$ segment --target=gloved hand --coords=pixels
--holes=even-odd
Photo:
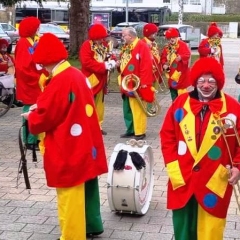
[[[107,61],[106,60],[105,65],[106,70],[110,71],[115,68],[116,64],[116,61],[114,60],[109,60],[111,61]]]
[[[128,152],[124,150],[120,150],[117,155],[116,159],[113,166],[114,170],[122,170],[124,169],[127,157],[127,154]]]
[[[129,152],[130,157],[131,155],[132,162],[137,170],[139,170],[146,167],[146,164],[144,160],[140,154],[136,152]]]
[[[155,91],[154,87],[153,87],[149,85],[145,87],[139,87],[138,91],[140,95],[141,98],[145,101],[151,103],[153,102],[155,98],[154,95]]]

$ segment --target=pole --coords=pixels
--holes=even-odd
[[[179,1],[179,7],[178,20],[178,24],[182,24],[183,16],[183,0],[179,0],[178,3]]]
[[[128,0],[126,0],[126,8],[125,9],[126,13],[125,11],[126,16],[125,20],[126,18],[126,23],[128,23],[128,2],[129,4]]]

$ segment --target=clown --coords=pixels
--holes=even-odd
[[[221,29],[219,28],[215,22],[214,22],[210,24],[207,34],[208,38],[202,40],[199,45],[198,50],[200,57],[212,57],[216,59],[220,62],[222,66],[224,66],[224,62],[222,50],[221,40],[223,33]]]
[[[44,90],[37,100],[35,105],[32,105],[29,112],[22,114],[24,118],[28,120],[30,132],[34,134],[45,132],[44,144],[45,148],[43,158],[47,184],[50,187],[55,187],[57,192],[57,200],[58,212],[61,234],[61,240],[65,240],[70,239],[75,240],[86,239],[85,194],[86,182],[96,179],[99,175],[107,172],[107,164],[104,146],[102,136],[99,125],[90,83],[84,75],[77,69],[71,66],[67,60],[68,54],[63,44],[57,37],[50,33],[46,33],[41,37],[33,55],[33,61],[46,69],[49,74],[49,78],[45,82]],[[95,189],[89,189],[92,198],[95,198]],[[93,221],[98,223],[98,219],[92,214]]]
[[[107,56],[108,58],[108,48],[105,39],[108,35],[107,30],[103,25],[99,24],[94,24],[89,27],[88,33],[88,39],[82,45],[79,52],[79,60],[81,64],[81,69],[83,73],[89,80],[91,84],[94,97],[100,125],[101,130],[104,118],[104,95],[106,92],[108,71],[110,71],[115,67],[116,63],[113,59],[108,61]],[[103,135],[108,134],[102,130]]]
[[[165,37],[168,41],[168,43],[163,49],[161,56],[161,64],[166,77],[168,79],[168,83],[172,100],[174,101],[177,96],[187,91],[187,89],[190,85],[188,79],[189,68],[189,64],[191,53],[189,48],[186,43],[179,39],[179,34],[178,30],[174,28],[169,28],[165,33]]]
[[[156,82],[162,83],[162,76],[161,78],[162,71],[160,61],[160,50],[157,44],[156,39],[158,28],[155,24],[151,23],[147,23],[143,28],[143,32],[144,38],[141,40],[144,42],[148,45],[151,51],[153,62],[153,70],[152,68],[153,74],[153,81],[154,87],[158,88]]]
[[[32,60],[32,56],[34,52],[36,44],[35,40],[38,30],[40,23],[39,19],[35,17],[27,17],[20,22],[19,28],[19,32],[20,38],[16,45],[15,54],[15,65],[16,87],[16,96],[17,100],[23,102],[23,112],[28,112],[30,106],[35,103],[37,99],[41,92],[39,85],[39,79],[44,70],[38,69],[36,65]],[[35,149],[36,145],[38,141],[38,137],[33,135],[29,133],[26,126],[25,126],[23,130],[23,140],[26,145],[28,149]]]
[[[139,82],[139,86],[136,91],[142,100],[149,103],[153,102],[155,97],[154,90],[152,86],[153,82],[152,71],[152,58],[150,50],[146,43],[138,39],[136,30],[132,27],[128,27],[123,29],[122,34],[122,38],[124,42],[120,56],[121,60],[118,64],[118,69],[120,73],[118,77],[118,81],[121,91],[123,102],[123,111],[125,124],[127,129],[126,132],[120,135],[121,138],[127,138],[132,137],[138,140],[144,139],[146,136],[147,122],[147,118],[146,114],[139,103],[137,99],[131,90],[132,86],[134,85],[132,76],[136,76]],[[130,91],[126,91],[123,86],[123,78],[130,78],[129,85]]]
[[[167,113],[160,132],[162,153],[169,178],[167,196],[167,208],[173,211],[173,223],[175,240],[222,240],[224,230],[226,223],[226,217],[230,202],[234,183],[236,184],[240,176],[240,148],[236,137],[227,138],[230,154],[228,152],[220,126],[223,118],[227,118],[231,120],[235,123],[238,134],[240,134],[240,105],[236,100],[222,91],[225,80],[223,69],[219,62],[213,58],[200,58],[193,66],[190,73],[190,81],[194,89],[192,92],[180,95],[173,103]],[[233,129],[230,128],[225,131],[227,135],[233,133]],[[229,170],[228,166],[231,166],[229,175]]]
[[[7,73],[8,71],[10,74],[14,74],[14,61],[13,57],[9,54],[7,53],[7,49],[9,45],[7,41],[4,39],[0,39],[0,71],[3,72]]]

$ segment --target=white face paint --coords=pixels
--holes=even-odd
[[[213,77],[211,74],[203,74],[197,81],[197,85],[196,87],[198,92],[199,98],[199,99],[204,101],[208,101],[212,100],[215,96],[218,89],[217,82]]]

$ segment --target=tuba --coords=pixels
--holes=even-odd
[[[218,120],[217,121],[217,122],[220,127],[223,138],[226,144],[226,147],[231,161],[231,165],[235,164],[234,163],[233,158],[230,149],[228,141],[227,143],[227,138],[230,137],[236,137],[239,147],[240,145],[240,138],[235,124],[233,120],[229,118],[222,118]],[[238,181],[233,187],[233,189],[236,200],[238,207],[239,212],[240,210],[240,185]],[[227,165],[226,165],[229,175],[230,178],[231,176],[231,167],[233,166]],[[233,129],[233,133],[231,133],[227,134],[226,132],[229,128]],[[235,163],[236,164],[240,164],[240,163]]]
[[[127,92],[132,92],[135,97],[140,105],[140,106],[144,112],[148,117],[152,117],[157,116],[160,112],[160,106],[156,99],[155,100],[153,103],[148,103],[142,100],[137,92],[138,87],[139,89],[140,84],[140,80],[138,76],[134,74],[128,74],[130,75],[126,75],[122,80],[122,88]]]

